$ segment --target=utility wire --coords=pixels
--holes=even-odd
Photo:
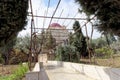
[[[53,14],[49,23],[49,27],[52,21],[53,17],[55,14],[61,1],[62,0],[59,0],[59,1],[54,12],[53,13]]]
[[[46,17],[47,16],[50,4],[50,0],[48,2],[48,4],[46,13]]]
[[[50,29],[53,30],[74,30],[72,29]],[[49,29],[47,28],[34,28],[37,29]]]
[[[45,21],[45,17],[43,20],[43,30],[44,32]],[[46,14],[46,10],[44,13],[44,17]]]
[[[90,20],[92,20],[96,17],[96,12],[95,14],[95,15],[90,19],[81,27],[76,30],[71,36],[74,36],[76,33],[77,32],[82,28],[88,24],[90,22],[92,21]],[[98,9],[102,7],[101,5],[96,11],[97,12]],[[100,4],[99,3],[99,5],[100,5]]]
[[[36,17],[36,25],[38,28],[38,19]],[[37,14],[37,9],[36,11],[36,16]]]
[[[39,5],[40,5],[38,9],[39,11],[41,8],[42,0],[41,0]]]
[[[35,25],[33,13],[32,1],[30,0],[30,4],[31,14],[32,17],[31,22],[32,24],[31,29],[34,29],[34,33],[35,31]]]
[[[33,28],[35,33],[35,25],[33,13],[32,0],[30,0],[30,6],[32,19],[31,20],[31,27],[32,31],[31,29],[31,35],[33,32]]]
[[[30,41],[30,54],[29,54],[29,59],[28,62],[29,62],[29,68],[31,72],[31,62],[32,62],[32,46],[33,46],[33,43],[32,43],[33,42],[33,37],[32,37],[32,34],[33,34],[33,28],[35,28],[35,24],[34,25],[33,8],[32,8],[32,1],[30,0],[30,9],[31,9],[31,15],[32,15],[32,19],[31,19],[31,41]],[[35,31],[35,29],[34,30]],[[34,26],[34,27],[33,27]]]
[[[68,27],[69,26],[72,20],[70,20],[70,22],[65,26]],[[78,15],[78,11],[73,17],[74,18]]]
[[[75,33],[77,32],[86,25],[93,19],[97,16],[96,15],[94,16],[82,26],[76,30],[74,34],[73,35],[77,34]]]
[[[94,23],[90,22],[92,27],[91,36],[91,40],[93,35],[94,29],[93,24]]]
[[[68,14],[65,20],[64,20],[62,25],[64,25],[64,24],[66,21],[66,19],[71,19],[67,17],[69,17],[69,14]]]
[[[87,25],[85,25],[86,36],[88,37],[88,34]]]
[[[74,36],[79,30],[85,26],[92,20],[96,17],[96,15],[94,16],[90,19],[82,26],[75,31],[71,36]],[[67,37],[67,39],[68,39],[68,38]]]
[[[62,14],[64,10],[63,8],[62,10],[59,17],[61,17]],[[59,20],[58,18],[57,22],[57,24]]]
[[[39,18],[53,18],[53,19],[65,19],[65,20],[67,19],[67,20],[87,20],[87,18],[71,18],[71,17],[69,17],[69,14],[67,15],[67,17],[50,17],[50,16],[38,16],[38,15],[33,15],[33,17],[39,17]],[[28,16],[32,16],[32,15],[28,15]],[[69,17],[69,18],[68,17]],[[65,22],[65,21],[64,22]]]
[[[47,16],[50,4],[50,0],[48,2],[47,9],[48,10],[44,12],[44,16],[46,16]],[[46,21],[46,18],[44,17],[43,25],[43,29]]]

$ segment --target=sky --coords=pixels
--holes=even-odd
[[[59,17],[61,14],[61,17],[69,17],[74,18],[72,17],[79,18],[86,18],[86,15],[83,13],[78,13],[78,8],[80,9],[81,7],[74,1],[76,0],[61,0],[60,4],[54,16],[57,17]],[[33,15],[37,15],[42,16],[46,15],[48,3],[49,0],[32,0],[33,14]],[[47,28],[49,24],[50,24],[50,19],[36,18],[34,18],[35,26],[35,27],[40,28]],[[52,22],[51,23],[60,23],[58,24],[67,26],[67,29],[72,29],[72,26],[75,20],[67,20],[61,19],[63,20],[58,19],[60,20],[56,19],[52,19]],[[48,11],[47,16],[52,16],[55,9],[57,5],[59,0],[50,0],[50,5]],[[19,33],[19,36],[23,36],[27,34],[30,34],[30,27],[31,21],[31,17],[29,17],[27,18],[28,24],[26,26],[26,30],[24,30]],[[93,38],[97,38],[100,37],[100,33],[98,33],[98,31],[94,29],[94,31]],[[91,33],[91,25],[89,22],[87,25],[88,34],[90,37]],[[84,20],[79,20],[81,26],[85,24],[86,21]],[[82,31],[86,37],[86,35],[85,26],[84,28],[83,26]],[[30,12],[30,8],[29,7],[28,12]]]

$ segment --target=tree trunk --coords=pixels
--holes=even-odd
[[[78,52],[77,55],[76,54],[78,61],[77,59],[78,64],[80,61],[80,57]]]
[[[8,65],[9,61],[9,57],[8,53],[6,54],[4,54],[4,61],[5,63],[3,64]]]

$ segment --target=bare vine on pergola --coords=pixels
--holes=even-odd
[[[27,15],[31,17],[32,17],[31,22],[31,45],[29,57],[30,58],[29,61],[31,66],[32,59],[31,61],[33,49],[34,49],[34,54],[37,54],[35,53],[39,54],[40,53],[42,48],[40,47],[38,50],[36,44],[37,44],[36,41],[37,37],[39,39],[37,36],[35,31],[37,30],[35,29],[39,30],[43,30],[44,32],[45,28],[47,30],[45,27],[44,29],[45,20],[46,18],[50,18],[50,21],[48,27],[51,23],[53,18],[54,19],[59,19],[57,21],[60,19],[64,19],[64,21],[65,19],[64,24],[66,20],[87,20],[87,21],[83,26],[82,24],[81,28],[85,27],[86,33],[87,38],[88,36],[87,26],[85,26],[89,23],[91,23],[92,27],[91,36],[90,37],[92,40],[93,32],[93,23],[90,21],[95,19],[94,18],[96,17],[96,15],[92,17],[92,18],[88,20],[87,18],[75,18],[75,16],[79,13],[74,14],[76,15],[72,17],[74,18],[68,18],[69,14],[68,13],[67,17],[61,17],[61,16],[63,12],[63,9],[59,17],[54,17],[55,14],[61,1],[62,0],[59,0],[59,1],[52,16],[50,17],[51,16],[47,16],[50,4],[50,0],[49,0],[47,8],[47,11],[45,11],[44,16],[40,16],[36,15],[33,14],[32,3],[32,1],[30,0],[30,6],[31,12],[29,13],[32,13]],[[44,18],[43,24],[43,28],[36,28],[35,25],[34,21],[34,17],[39,18]],[[75,31],[72,35],[73,37],[75,35],[78,30],[79,32],[80,27],[79,29]],[[88,45],[89,45],[91,44],[88,42],[92,42],[88,40],[90,39],[87,39]],[[69,29],[67,30],[71,30],[73,29]],[[43,42],[42,44],[39,46],[42,46]],[[90,50],[89,53],[90,55]],[[91,46],[87,46],[89,47]]]

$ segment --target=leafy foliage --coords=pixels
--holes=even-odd
[[[107,46],[110,46],[111,44],[116,42],[117,41],[113,35],[111,34],[106,34],[101,37],[96,39],[94,39],[92,40],[92,44],[91,44],[93,48],[99,48]]]
[[[28,60],[28,54],[27,54],[22,51],[18,49],[14,49],[14,50],[10,52],[9,59],[9,64],[18,64],[23,62],[27,62]]]
[[[5,64],[8,64],[9,60],[8,62],[10,53],[12,51],[13,47],[14,44],[15,46],[16,38],[15,38],[13,39],[7,43],[7,44],[2,47],[0,47],[0,52],[4,60]]]
[[[0,63],[4,64],[2,63],[4,63],[4,59],[2,57],[0,53]]]
[[[110,45],[111,47],[115,52],[116,53],[120,54],[120,41],[117,41],[115,42]]]
[[[2,45],[2,47],[7,44],[11,42],[10,41],[14,39],[14,37],[15,39],[17,35],[20,30],[21,32],[22,28],[23,30],[26,23],[27,23],[26,19],[27,15],[28,4],[28,0],[4,0],[0,1],[0,48]]]
[[[120,26],[119,28],[120,24],[120,0],[74,0],[80,4],[84,12],[88,15],[96,15],[99,21],[97,22],[96,22],[98,26],[97,27],[97,28],[99,31],[113,33],[119,36],[120,36]]]
[[[69,41],[68,41],[70,45],[72,45],[74,38],[72,35],[72,32],[70,32],[68,40],[69,38]]]
[[[62,46],[58,46],[56,50],[56,60],[58,60],[62,61],[62,55],[64,52],[64,50]]]
[[[64,46],[59,46],[57,49],[57,53],[56,51],[57,55],[57,59],[59,60],[66,61],[79,62],[80,60],[80,56],[84,56],[84,57],[88,56],[87,51],[87,46],[86,39],[83,34],[81,30],[80,25],[78,21],[75,21],[74,25],[73,23],[73,28],[75,33],[73,37],[72,33],[70,33],[69,38],[68,45]]]
[[[51,33],[52,32],[46,32],[45,36],[46,34],[45,39],[46,41],[44,43],[45,48],[48,49],[54,49],[56,45],[56,42],[55,37],[54,39]]]
[[[106,40],[103,38],[96,38],[98,39],[93,39],[92,42],[92,44],[91,44],[93,48],[100,48],[106,46],[107,44]]]
[[[97,56],[103,58],[110,58],[114,52],[113,50],[107,47],[103,47],[95,50]]]
[[[26,20],[27,16],[28,2],[28,0],[3,0],[1,1],[0,2],[0,53],[2,53],[4,57],[5,63],[6,64],[8,64],[8,61],[9,53],[12,49],[15,44],[16,39],[19,31],[21,31],[23,29],[27,22]]]
[[[17,37],[16,42],[14,46],[14,49],[17,49],[21,51],[26,54],[28,54],[30,47],[30,35],[26,34],[28,35],[26,35],[23,37]]]
[[[67,45],[65,46],[59,46],[56,51],[56,59],[62,61],[66,61],[77,62],[78,60],[76,53],[76,50],[74,46]]]
[[[27,62],[28,60],[29,49],[30,47],[29,48],[30,44],[30,37],[31,36],[27,35],[23,37],[18,37],[13,41],[10,43],[9,43],[3,47],[1,48],[2,56],[2,57],[5,62],[5,64],[17,64],[23,62]]]

